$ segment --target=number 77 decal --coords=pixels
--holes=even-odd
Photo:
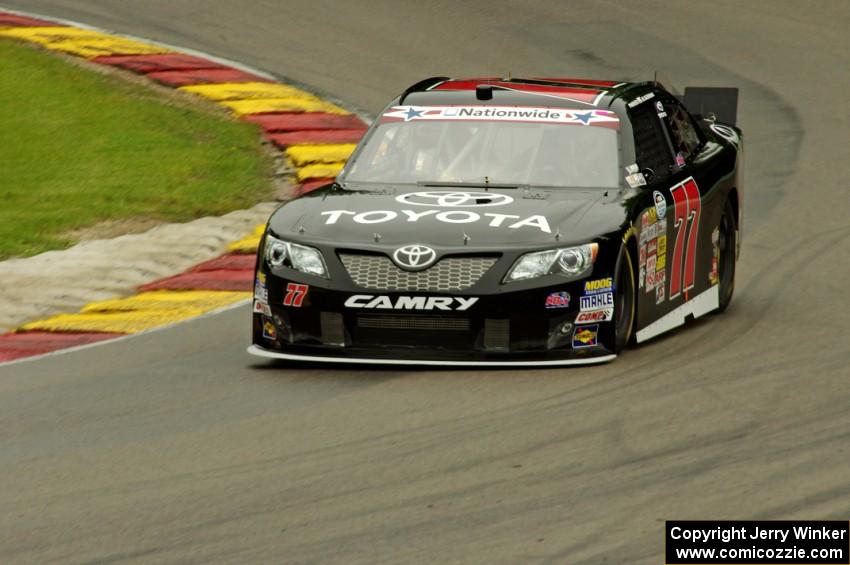
[[[694,286],[696,262],[696,253],[701,205],[700,194],[696,183],[692,177],[669,189],[675,204],[674,220],[675,240],[672,261],[669,296],[671,300],[676,297],[682,292],[683,280],[685,294]],[[684,255],[684,269],[683,266],[683,253]]]
[[[286,306],[301,307],[304,299],[309,289],[309,286],[304,284],[287,283],[286,290],[286,294],[282,303]]]

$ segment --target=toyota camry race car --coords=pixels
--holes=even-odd
[[[610,361],[631,341],[642,342],[705,314],[726,309],[732,297],[742,218],[742,133],[734,125],[737,102],[736,89],[686,89],[682,101],[655,82],[629,83],[565,79],[451,79],[440,77],[414,84],[388,105],[367,132],[336,181],[281,206],[270,218],[258,252],[254,293],[253,343],[248,352],[267,357],[301,360],[450,365],[561,365]]]

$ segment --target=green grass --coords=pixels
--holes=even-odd
[[[254,126],[175,102],[173,97],[124,79],[82,68],[47,52],[4,39],[0,41],[0,258],[27,256],[75,243],[66,236],[71,230],[93,226],[101,221],[140,218],[168,221],[185,221],[205,215],[217,215],[249,206],[271,195],[272,160],[262,149]]]

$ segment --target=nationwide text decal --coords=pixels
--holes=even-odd
[[[615,112],[604,110],[581,110],[557,108],[501,106],[396,106],[382,115],[381,121],[427,121],[431,120],[452,121],[474,120],[481,121],[507,121],[592,126],[619,128],[619,118]]]

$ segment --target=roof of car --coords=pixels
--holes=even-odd
[[[615,98],[623,96],[627,102],[630,97],[625,92],[642,83],[589,79],[567,78],[506,78],[494,77],[460,78],[434,77],[419,82],[407,89],[401,96],[402,102],[407,96],[415,95],[416,102],[427,104],[430,97],[419,94],[434,92],[455,92],[466,97],[482,85],[490,86],[494,92],[500,92],[500,98],[509,93],[515,93],[517,98],[526,98],[530,95],[546,96],[551,99],[561,99],[560,105],[572,105],[577,104],[595,106],[606,106]]]

